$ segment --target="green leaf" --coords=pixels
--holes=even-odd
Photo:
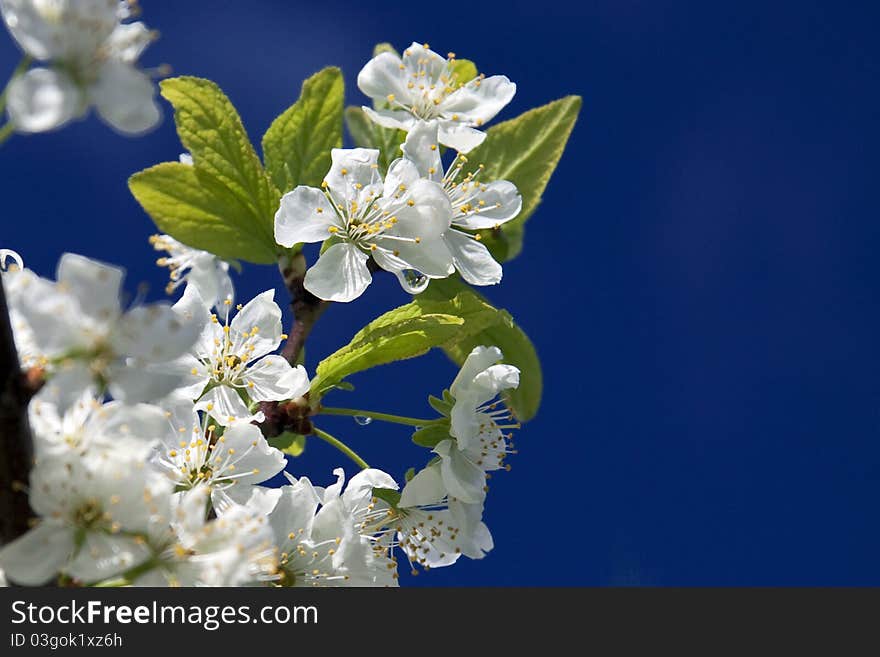
[[[399,57],[399,54],[392,44],[385,42],[377,44],[374,48],[373,53],[373,58],[384,52],[389,52]]]
[[[244,230],[242,226],[250,220],[245,217],[240,223],[232,220],[221,183],[208,176],[199,176],[194,167],[175,162],[165,162],[132,175],[128,184],[132,193],[160,230],[193,247],[210,252],[226,260],[241,259],[251,262],[268,264],[276,260],[275,249],[254,230]]]
[[[195,77],[178,77],[161,81],[161,93],[174,107],[174,116],[178,134],[184,146],[193,156],[194,166],[166,162],[135,174],[129,181],[130,190],[159,228],[188,245],[209,251],[225,259],[238,259],[267,264],[275,261],[277,250],[274,238],[273,219],[280,195],[269,180],[231,102],[213,82]]]
[[[328,67],[315,74],[303,83],[299,99],[283,113],[275,119],[263,137],[262,145],[266,169],[276,187],[284,193],[299,185],[319,187],[330,168],[331,163],[330,150],[342,147],[342,123],[344,84],[341,70],[335,67]]]
[[[443,416],[449,417],[453,404],[429,394],[428,401],[432,408]]]
[[[269,445],[278,449],[285,453],[298,458],[304,451],[307,438],[303,435],[290,432],[286,432],[274,437],[267,439]]]
[[[412,480],[413,477],[415,476],[416,472],[414,467],[411,467],[406,470],[404,477],[407,483]]]
[[[360,107],[350,106],[345,110],[345,119],[346,125],[356,145],[363,148],[371,148],[380,150],[380,156],[378,161],[380,172],[384,175],[391,163],[402,155],[400,148],[406,137],[406,133],[402,130],[385,128],[373,122]]]
[[[450,438],[450,428],[448,422],[431,425],[421,428],[412,434],[412,440],[415,444],[432,449],[440,442]]]
[[[502,394],[506,403],[520,421],[525,422],[533,418],[536,414],[540,405],[543,385],[543,379],[540,361],[533,345],[528,337],[514,322],[510,315],[503,311],[497,311],[502,314],[503,320],[487,326],[476,334],[464,335],[452,343],[443,346],[444,352],[456,363],[461,365],[475,346],[483,345],[499,347],[504,355],[504,362],[516,366],[521,372],[519,388]],[[470,288],[459,279],[453,278],[432,281],[428,289],[422,295],[434,299],[445,299],[453,297]],[[449,402],[444,391],[444,401]]]
[[[523,201],[522,209],[517,218],[500,226],[501,234],[513,236],[505,245],[505,260],[509,260],[519,254],[522,246],[522,228],[539,204],[543,193],[561,157],[577,118],[582,102],[580,96],[568,96],[531,110],[519,116],[489,128],[484,143],[469,153],[468,160],[473,163],[481,163],[486,166],[480,176],[484,181],[505,179],[513,182],[520,191]]]
[[[311,384],[311,402],[317,405],[323,393],[350,375],[379,365],[420,356],[434,347],[454,342],[465,336],[478,333],[491,324],[503,319],[499,312],[483,301],[475,293],[463,289],[459,295],[445,299],[417,298],[410,303],[392,310],[375,319],[355,335],[349,343],[320,362],[316,369],[316,375]]]
[[[373,488],[372,491],[374,497],[381,499],[394,508],[396,508],[400,501],[401,497],[401,493],[395,490],[386,488]]]
[[[456,59],[452,67],[452,71],[455,82],[455,88],[457,88],[476,78],[478,73],[476,65],[471,60],[463,59]]]

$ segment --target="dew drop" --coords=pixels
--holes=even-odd
[[[354,416],[354,420],[358,425],[365,426],[371,424],[373,418],[357,415],[359,416]]]
[[[405,269],[397,274],[400,282],[404,289],[411,294],[417,294],[424,291],[428,286],[430,279],[419,271],[412,269]]]

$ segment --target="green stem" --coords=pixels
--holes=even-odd
[[[437,420],[427,420],[371,411],[356,409],[321,407],[317,414],[336,415],[341,416],[364,417],[394,423],[417,427],[423,427],[437,422]]]
[[[331,435],[323,431],[316,427],[313,427],[313,434],[336,448],[347,456],[353,461],[362,469],[366,469],[370,467],[363,459],[345,444]]]
[[[25,55],[14,70],[9,80],[0,95],[0,111],[2,111],[5,107],[9,87],[12,81],[26,70],[30,66],[32,59],[29,55]],[[7,130],[7,126],[4,126],[3,130]],[[7,136],[9,135],[4,135],[4,140]],[[12,131],[10,127],[8,131]]]
[[[0,144],[2,144],[13,134],[14,128],[12,122],[8,122],[1,127],[0,128]]]

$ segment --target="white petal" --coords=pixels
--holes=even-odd
[[[46,402],[53,404],[62,412],[69,408],[79,400],[84,392],[95,390],[95,384],[93,376],[86,363],[75,361],[68,364],[62,365],[60,370],[54,374],[39,392],[37,398]]]
[[[407,87],[407,72],[401,69],[401,59],[396,55],[390,52],[383,52],[372,59],[362,68],[357,77],[358,88],[367,96],[385,101],[389,94],[394,94],[399,101],[404,101],[410,97],[410,92]]]
[[[62,568],[74,549],[73,532],[69,529],[52,522],[43,522],[0,550],[0,566],[5,572],[7,578],[20,585],[33,586],[44,584]]]
[[[473,230],[493,228],[514,218],[519,214],[522,206],[522,199],[516,187],[510,181],[492,181],[475,194],[469,196],[468,203],[479,210],[465,214],[456,211],[452,224]]]
[[[409,237],[418,237],[424,240],[430,240],[441,236],[449,228],[453,212],[449,199],[441,185],[431,181],[422,179],[411,182],[406,193],[386,208],[399,219],[391,233]],[[402,164],[413,165],[405,160],[400,160]],[[413,200],[413,206],[407,205],[409,200]]]
[[[367,196],[378,196],[381,192],[381,178],[378,172],[378,163],[379,151],[374,149],[355,148],[353,149],[331,149],[331,156],[332,164],[325,180],[330,191],[333,195],[335,202],[343,204],[355,200],[363,202]]]
[[[281,310],[274,300],[274,289],[270,289],[258,295],[244,306],[234,317],[230,323],[233,353],[242,354],[245,342],[253,347],[246,358],[242,355],[243,359],[250,361],[258,358],[277,349],[281,342],[282,328],[281,320],[282,314]]]
[[[517,388],[519,384],[520,370],[512,365],[496,364],[479,373],[474,377],[472,389],[476,395],[477,404],[482,404],[492,399],[504,390]]]
[[[448,68],[448,60],[424,45],[414,42],[403,52],[402,61],[410,76],[414,73],[419,73],[424,72],[425,83],[434,83],[438,81],[441,76],[447,72]]]
[[[410,130],[401,149],[405,158],[411,161],[416,165],[421,176],[439,182],[443,177],[444,171],[441,159],[438,134],[438,123],[434,122],[420,122]]]
[[[308,480],[304,478],[292,485],[282,487],[279,491],[279,500],[269,517],[269,521],[279,547],[290,541],[289,534],[297,534],[297,540],[310,538],[312,523],[320,500]]]
[[[485,498],[485,484],[486,476],[483,470],[469,460],[455,445],[454,440],[443,440],[432,450],[441,457],[441,465],[440,469],[443,483],[451,498],[455,498],[466,503],[479,503]]]
[[[304,186],[299,186],[283,196],[274,220],[274,235],[277,243],[288,248],[298,243],[310,243],[323,241],[330,237],[329,227],[335,225],[340,228],[345,228],[332,205],[321,189]]]
[[[486,78],[477,78],[467,83],[448,96],[441,104],[440,109],[444,117],[450,118],[454,115],[458,115],[459,119],[473,125],[480,125],[491,120],[512,100],[516,91],[516,85],[503,75],[497,75]]]
[[[104,46],[112,54],[113,58],[130,64],[135,62],[140,56],[147,46],[153,42],[154,38],[152,33],[142,21],[130,23],[119,23],[113,30]]]
[[[450,387],[450,392],[456,399],[472,387],[474,378],[478,373],[485,370],[502,359],[503,357],[501,350],[496,347],[478,346],[473,349],[464,362]]]
[[[448,146],[462,153],[467,153],[481,144],[486,139],[486,133],[480,131],[459,123],[449,120],[442,120],[438,122],[439,124],[439,140],[441,144]]]
[[[305,288],[319,298],[330,301],[349,302],[359,297],[366,289],[372,278],[366,263],[369,257],[351,243],[339,243],[330,247],[307,272],[304,281]]]
[[[114,398],[128,403],[147,402],[156,401],[168,395],[181,384],[181,374],[177,371],[170,371],[165,364],[146,364],[132,361],[119,361],[107,367],[110,393]]]
[[[199,336],[204,325],[195,318],[188,321],[170,305],[160,303],[147,306],[138,306],[127,312],[114,326],[110,336],[110,342],[116,352],[152,362],[165,362],[179,357],[191,347]]]
[[[243,376],[248,385],[248,393],[254,401],[281,401],[300,396],[308,389],[308,378],[303,367],[293,368],[286,359],[278,355],[267,355],[248,368]]]
[[[76,297],[82,311],[99,321],[106,322],[118,316],[121,310],[119,297],[125,270],[72,253],[64,253],[59,260],[56,277],[60,285]]]
[[[396,196],[403,198],[408,195],[400,193],[404,192],[418,181],[422,176],[416,164],[407,159],[400,158],[396,160],[390,165],[384,181],[383,190],[383,194],[387,199],[391,199]]]
[[[234,421],[228,418],[242,418],[249,415],[248,409],[236,390],[226,385],[218,385],[210,390],[198,400],[197,407],[207,412],[221,425],[226,426]]]
[[[486,246],[472,237],[456,230],[451,229],[443,236],[453,257],[453,264],[466,282],[479,286],[496,284],[501,281],[503,272],[502,267],[492,256]]]
[[[401,110],[376,110],[362,105],[362,109],[373,122],[383,127],[392,129],[409,130],[413,128],[419,120],[409,112]]]
[[[269,445],[263,436],[259,428],[252,424],[237,422],[226,428],[224,435],[225,440],[223,445],[227,452],[230,448],[236,450],[231,459],[235,464],[235,475],[243,475],[236,482],[254,484],[262,482],[274,476],[284,469],[287,463],[283,453]]]
[[[65,570],[68,574],[88,584],[109,578],[142,563],[151,555],[149,549],[145,544],[139,543],[132,538],[90,531],[86,533],[85,539],[76,556]]]
[[[65,73],[43,68],[35,68],[22,75],[18,76],[10,83],[7,95],[7,108],[11,122],[18,131],[31,133],[52,130],[60,127],[79,114],[83,103],[82,94],[72,80]]]
[[[111,60],[102,64],[97,81],[90,90],[90,95],[100,116],[112,127],[126,135],[137,135],[145,133],[156,126],[161,120],[161,110],[156,100],[156,87],[147,75],[124,62]]]
[[[411,507],[435,504],[447,497],[447,492],[440,470],[440,462],[426,467],[416,474],[404,487],[399,504],[400,507]]]
[[[240,505],[246,506],[252,510],[264,515],[270,514],[277,506],[282,494],[282,489],[278,488],[267,488],[260,486],[241,486],[235,485],[230,487],[225,491],[228,498]]]

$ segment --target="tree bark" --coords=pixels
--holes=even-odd
[[[5,294],[0,282],[0,387],[0,458],[0,544],[8,543],[27,531],[32,514],[28,501],[26,485],[33,460],[33,444],[28,422],[27,407],[31,395],[19,366]]]

